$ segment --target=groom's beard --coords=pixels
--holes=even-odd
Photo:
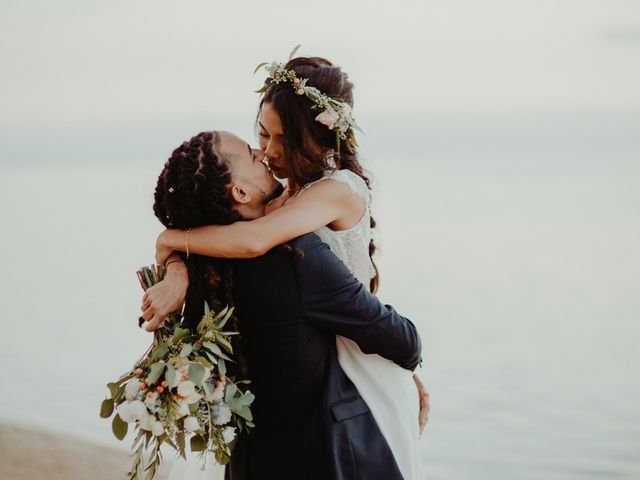
[[[284,188],[282,184],[280,182],[276,182],[276,185],[273,190],[270,194],[265,194],[262,204],[266,206],[269,203],[274,199],[280,196],[284,192]]]

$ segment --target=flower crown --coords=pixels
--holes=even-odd
[[[348,150],[353,151],[352,147],[357,146],[354,130],[362,131],[353,119],[351,106],[347,102],[328,96],[314,87],[307,85],[308,79],[297,77],[296,72],[285,68],[285,64],[276,62],[265,62],[258,65],[254,70],[254,74],[263,67],[268,74],[265,84],[256,93],[263,93],[272,85],[284,82],[289,82],[297,95],[304,95],[315,104],[310,108],[322,110],[314,119],[336,133],[336,144],[338,155],[340,151],[341,140],[345,142]],[[289,61],[294,56],[300,46],[299,44],[290,54]]]

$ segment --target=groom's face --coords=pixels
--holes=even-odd
[[[228,162],[230,167],[233,185],[240,189],[247,195],[248,201],[247,207],[254,208],[261,208],[282,192],[282,186],[273,176],[264,159],[264,155],[261,150],[252,148],[240,138],[229,132],[220,132],[220,148]]]

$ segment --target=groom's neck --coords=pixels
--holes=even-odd
[[[258,207],[252,207],[245,205],[240,206],[236,206],[235,209],[243,218],[245,220],[252,220],[263,217],[265,214],[265,206],[262,205]]]

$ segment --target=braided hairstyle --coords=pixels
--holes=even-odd
[[[219,151],[220,139],[218,132],[202,132],[185,142],[173,151],[158,179],[154,196],[154,214],[166,228],[184,229],[213,224],[226,225],[242,219],[241,215],[233,210],[227,187],[231,182],[231,173],[227,161]],[[218,311],[227,305],[232,306],[233,268],[230,260],[192,254],[187,258],[183,257],[188,269],[189,284],[185,299],[183,314],[183,326],[195,330],[204,313],[204,301],[208,303],[212,310]],[[242,373],[246,373],[246,366],[238,342],[234,342],[234,348]],[[229,320],[231,328],[237,331],[237,319],[234,314]]]
[[[327,153],[336,147],[336,133],[314,119],[320,111],[312,108],[315,104],[304,95],[297,95],[289,82],[269,84],[260,102],[257,123],[263,106],[268,103],[274,108],[280,117],[284,134],[283,141],[287,167],[292,174],[292,179],[300,186],[320,179],[327,170],[331,168],[327,161]],[[353,107],[353,83],[348,80],[348,75],[329,61],[320,57],[296,57],[285,65],[285,69],[295,71],[297,77],[308,79],[307,85],[315,87],[326,95],[344,101]],[[338,168],[350,170],[362,178],[371,191],[371,182],[359,161],[356,147],[352,145],[349,150],[343,148],[339,153],[333,156]],[[379,283],[379,273],[374,262],[375,275],[370,284],[370,291],[376,293]],[[369,252],[372,262],[376,247],[372,237],[369,246]],[[376,226],[375,220],[370,216],[370,225],[372,229]]]

